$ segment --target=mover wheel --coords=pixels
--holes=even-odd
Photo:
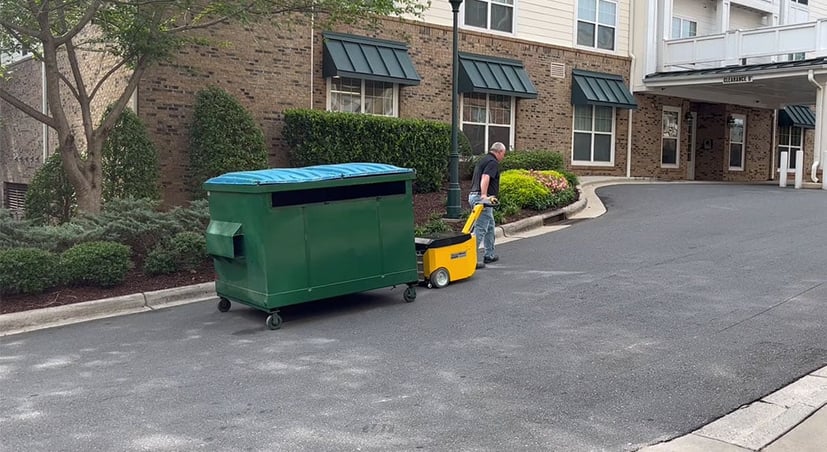
[[[281,328],[282,324],[282,319],[278,313],[273,313],[267,317],[266,322],[267,327],[271,330],[276,330]]]
[[[411,286],[410,286],[405,289],[405,290],[403,294],[403,298],[405,302],[409,303],[414,301],[416,298],[416,291],[415,287]]]
[[[447,269],[441,267],[430,274],[429,281],[430,281],[429,285],[438,288],[442,288],[448,285],[450,281],[450,277]]]
[[[221,297],[218,303],[218,310],[221,312],[227,312],[231,309],[231,303],[228,299]]]

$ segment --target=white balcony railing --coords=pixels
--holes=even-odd
[[[820,19],[814,22],[760,28],[756,29],[730,31],[725,33],[664,41],[662,65],[659,71],[670,71],[719,67],[729,65],[766,63],[776,61],[786,61],[791,55],[804,54],[808,59],[827,55],[827,19]]]

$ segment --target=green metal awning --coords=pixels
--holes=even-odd
[[[399,42],[382,40],[352,35],[326,32],[322,34],[324,40],[323,63],[323,77],[345,77],[394,83],[404,85],[418,85],[421,80],[408,53],[407,45]]]
[[[571,101],[572,105],[594,105],[630,109],[636,109],[637,105],[634,97],[623,81],[622,76],[612,74],[595,72],[573,69],[572,96]]]
[[[795,126],[805,128],[815,128],[815,122],[816,120],[814,112],[807,106],[799,105],[790,105],[779,111],[779,116],[778,120],[780,125],[785,126]]]
[[[459,53],[460,65],[459,69],[458,92],[463,93],[481,93],[503,95],[524,98],[537,98],[537,91],[528,76],[523,65],[520,61],[466,53]]]

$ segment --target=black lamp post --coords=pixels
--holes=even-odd
[[[449,0],[452,7],[453,17],[453,49],[452,54],[453,58],[452,91],[452,106],[451,115],[452,119],[451,136],[451,149],[449,159],[449,181],[447,207],[447,213],[446,217],[450,219],[459,219],[461,211],[460,199],[461,193],[459,182],[459,178],[458,127],[458,74],[459,68],[458,45],[458,16],[459,10],[462,0]]]

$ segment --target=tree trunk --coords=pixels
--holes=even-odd
[[[99,143],[90,143],[89,149],[98,148],[94,153],[90,152],[87,159],[81,159],[73,134],[69,134],[61,139],[60,152],[64,169],[68,180],[75,190],[79,210],[88,213],[98,213],[101,209],[101,177]]]

